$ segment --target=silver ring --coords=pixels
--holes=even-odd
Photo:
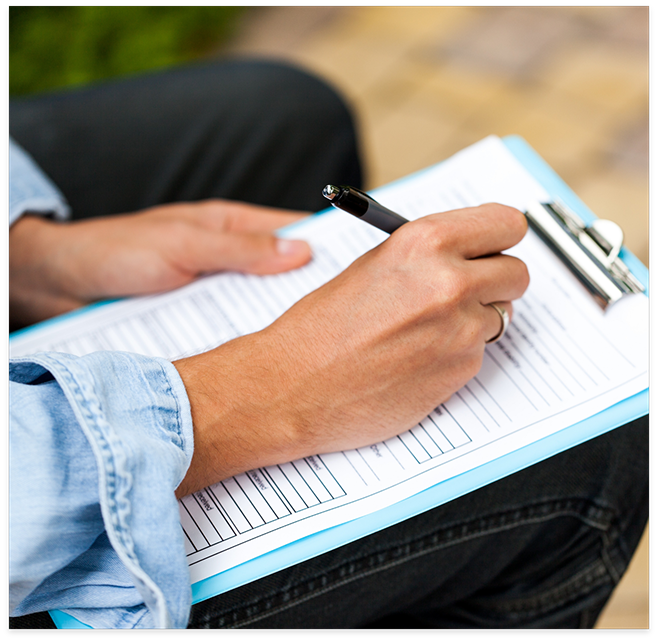
[[[495,336],[490,339],[486,341],[487,344],[496,342],[502,338],[506,331],[508,327],[510,318],[508,313],[506,309],[499,306],[493,303],[487,304],[492,307],[500,315],[501,321],[501,327],[499,332]]]

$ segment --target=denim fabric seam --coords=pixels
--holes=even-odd
[[[544,613],[571,601],[579,593],[579,589],[583,587],[598,587],[606,584],[615,583],[611,580],[606,564],[602,562],[601,558],[596,558],[595,560],[565,581],[539,595],[509,600],[499,603],[486,604],[488,608],[513,617],[522,618]]]
[[[452,525],[441,530],[406,543],[397,545],[382,552],[374,552],[361,558],[346,560],[339,566],[326,571],[322,577],[315,576],[292,585],[279,592],[286,602],[262,611],[263,603],[271,600],[273,595],[263,597],[249,604],[243,604],[216,617],[210,616],[200,617],[199,625],[212,619],[235,619],[240,609],[252,609],[261,610],[228,627],[242,627],[291,608],[352,582],[381,571],[388,570],[406,562],[447,547],[488,535],[526,525],[543,522],[565,516],[572,516],[599,530],[603,530],[610,525],[611,519],[602,519],[604,523],[593,521],[590,515],[593,510],[601,516],[608,511],[585,500],[577,500],[584,507],[580,512],[574,509],[564,509],[564,504],[574,504],[573,500],[560,499],[526,507],[523,511],[531,513],[531,508],[544,514],[534,516],[530,514],[525,518],[509,521],[505,519],[511,514],[517,514],[522,510],[512,510],[495,515],[489,515],[498,519],[499,525],[491,527],[482,527],[459,537],[446,538],[445,535],[457,527],[462,531],[467,530],[469,524],[482,524],[483,518],[475,519],[460,526]],[[334,582],[291,599],[289,595],[304,585],[308,586],[317,581],[323,582],[329,572],[337,572],[358,562],[364,563],[368,558],[388,556],[389,560],[385,561],[374,567],[366,567]],[[401,550],[428,543],[416,551],[399,556]],[[549,505],[562,506],[560,510],[547,512]],[[444,533],[443,537],[439,537],[439,532]]]
[[[185,452],[186,448],[186,441],[184,435],[184,429],[182,420],[183,410],[180,403],[178,394],[174,391],[174,387],[168,373],[165,368],[164,364],[158,360],[156,360],[165,383],[166,387],[167,396],[174,400],[176,408],[176,422],[175,420],[176,430],[168,430],[173,444],[177,446],[181,451]],[[184,470],[181,477],[176,485],[179,485],[188,470]],[[168,361],[168,364],[174,367],[172,363]],[[177,438],[173,438],[174,433]]]
[[[621,575],[617,569],[615,564],[608,551],[611,547],[610,542],[610,537],[608,532],[603,532],[603,539],[604,543],[602,551],[602,560],[613,579],[616,585],[621,579]]]
[[[68,386],[72,391],[80,407],[86,412],[87,424],[94,430],[96,441],[102,454],[103,466],[106,478],[106,493],[108,505],[112,510],[109,515],[112,524],[120,538],[126,552],[133,561],[137,562],[132,545],[132,541],[128,535],[127,529],[119,516],[119,509],[128,510],[130,506],[116,496],[118,483],[117,478],[122,476],[117,466],[110,441],[98,423],[100,416],[100,404],[93,389],[89,389],[89,394],[85,397],[72,372],[67,368],[60,371],[66,380]]]
[[[92,384],[84,392],[71,369],[74,357],[66,358],[71,361],[65,365],[62,361],[63,354],[59,354],[57,361],[44,355],[29,357],[32,361],[37,362],[53,373],[60,382],[65,382],[62,388],[65,393],[69,391],[73,398],[72,408],[84,420],[79,422],[85,433],[88,429],[92,437],[88,438],[93,450],[98,453],[97,458],[99,464],[99,490],[103,490],[107,503],[101,500],[101,509],[104,516],[113,527],[106,530],[110,541],[118,539],[119,545],[112,545],[122,562],[128,561],[128,567],[133,567],[133,577],[141,593],[150,597],[150,602],[158,605],[158,610],[165,616],[165,621],[155,623],[168,628],[169,615],[163,594],[159,593],[157,587],[150,585],[151,580],[141,567],[134,550],[134,543],[124,522],[130,511],[130,500],[115,496],[120,489],[117,481],[122,477],[124,483],[130,483],[130,478],[123,478],[117,457],[125,456],[120,442],[112,444],[111,432],[106,434],[100,423],[102,414],[101,405]],[[81,376],[83,381],[91,377]],[[118,451],[113,451],[113,444]],[[121,517],[119,512],[126,513]]]

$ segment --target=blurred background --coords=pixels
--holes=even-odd
[[[439,161],[489,134],[523,136],[597,215],[617,221],[625,231],[627,247],[649,266],[648,194],[649,115],[648,92],[649,8],[645,7],[223,7],[22,7],[10,7],[10,97],[62,88],[218,56],[259,56],[286,60],[309,69],[336,87],[352,106],[359,124],[368,190]],[[648,628],[648,535],[647,531],[629,569],[597,624],[598,628]]]

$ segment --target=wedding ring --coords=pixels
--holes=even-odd
[[[508,327],[509,323],[509,315],[506,309],[497,305],[493,303],[488,303],[499,315],[501,319],[501,327],[499,332],[495,336],[490,339],[486,341],[487,344],[497,342],[505,333]]]

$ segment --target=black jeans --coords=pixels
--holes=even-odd
[[[456,500],[350,544],[193,606],[189,627],[320,628],[395,627],[414,628],[568,628],[591,627],[624,572],[639,541],[648,518],[648,417],[643,418]],[[275,63],[234,61],[173,71],[10,103],[10,132],[64,191],[76,218],[131,211],[165,202],[221,197],[295,209],[316,210],[326,206],[320,192],[325,183],[362,184],[357,141],[349,112],[330,88],[303,72]],[[50,622],[46,614],[15,618],[11,627],[46,627]]]
[[[273,63],[229,61],[221,64],[192,66],[84,88],[10,102],[10,135],[27,150],[67,197],[74,219],[128,212],[163,203],[218,197],[284,208],[315,211],[328,206],[320,191],[328,183],[361,185],[362,180],[356,138],[350,113],[332,89],[298,69]]]

